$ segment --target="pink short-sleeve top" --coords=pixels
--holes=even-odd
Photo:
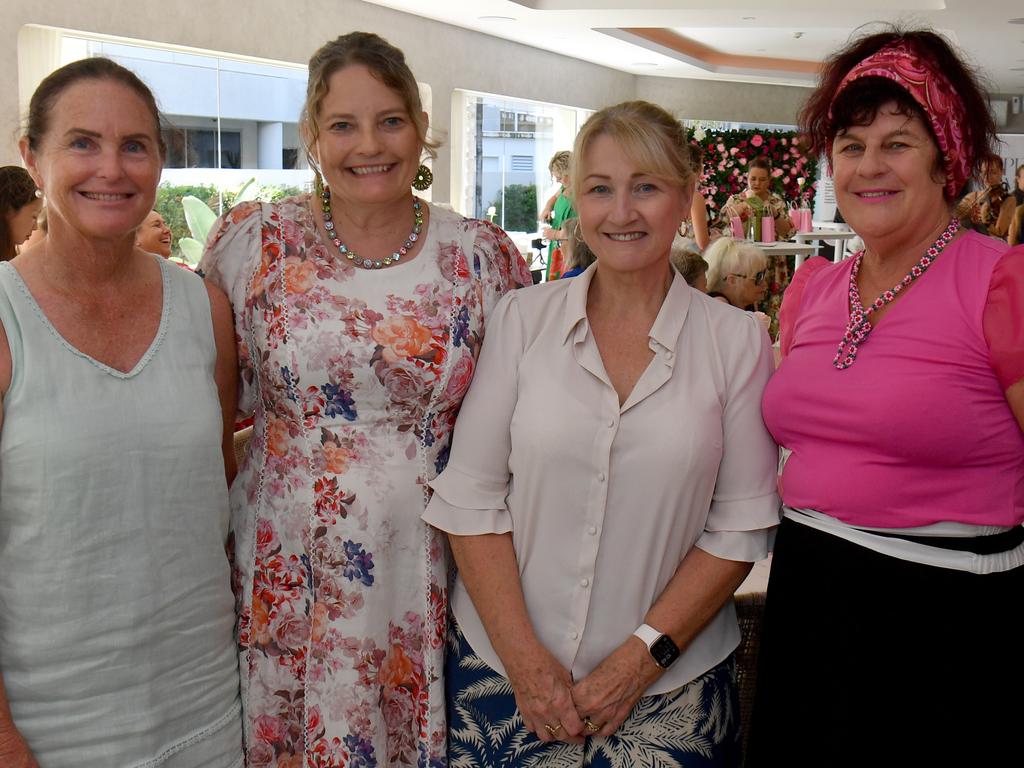
[[[985,526],[1010,526],[1024,522],[1024,436],[1004,391],[1024,378],[1024,248],[1007,249],[1006,244],[969,231],[949,245],[924,275],[891,308],[861,345],[855,364],[839,371],[832,364],[848,318],[851,259],[835,264],[814,260],[800,269],[781,312],[783,361],[764,392],[764,421],[778,443],[791,451],[779,483],[786,506],[815,509],[854,527],[916,527],[946,521]]]

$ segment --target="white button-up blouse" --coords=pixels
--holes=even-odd
[[[475,376],[457,422],[448,467],[430,484],[435,492],[422,519],[447,532],[461,536],[511,532],[529,616],[539,640],[579,681],[633,633],[693,546],[728,560],[755,561],[767,556],[769,534],[780,519],[776,485],[777,450],[762,422],[759,401],[772,369],[768,337],[752,315],[704,296],[676,275],[649,334],[654,357],[621,408],[589,327],[585,305],[595,265],[578,277],[514,291],[503,297],[492,314]],[[692,680],[726,658],[740,640],[733,604],[730,600],[647,693],[668,692]],[[454,615],[473,650],[498,673],[505,673],[460,577],[451,596]]]

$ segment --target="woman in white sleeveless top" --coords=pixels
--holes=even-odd
[[[229,572],[225,551],[228,512],[226,479],[234,473],[229,427],[234,408],[234,336],[227,298],[197,277],[135,247],[135,231],[152,207],[165,153],[153,95],[131,72],[105,59],[87,59],[60,68],[42,82],[31,100],[27,130],[19,145],[27,167],[48,199],[49,238],[0,268],[0,393],[3,399],[0,458],[0,764],[6,768],[235,768],[242,765],[240,711]]]

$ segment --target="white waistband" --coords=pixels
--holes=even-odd
[[[980,554],[931,546],[897,537],[901,535],[922,536],[970,537],[997,534],[1011,529],[992,526],[974,526],[952,522],[943,522],[917,528],[877,529],[852,527],[830,516],[814,510],[784,507],[784,517],[804,525],[854,543],[881,554],[916,563],[980,574],[1008,571],[1024,565],[1024,543],[1008,551],[990,554]],[[876,535],[876,531],[896,535],[896,537]]]

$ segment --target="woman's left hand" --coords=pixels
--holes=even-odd
[[[648,687],[661,676],[663,671],[653,660],[644,643],[637,637],[631,636],[605,659],[588,675],[572,687],[572,695],[578,714],[587,726],[583,735],[604,737],[612,735],[624,721]],[[595,731],[589,724],[599,729]]]

